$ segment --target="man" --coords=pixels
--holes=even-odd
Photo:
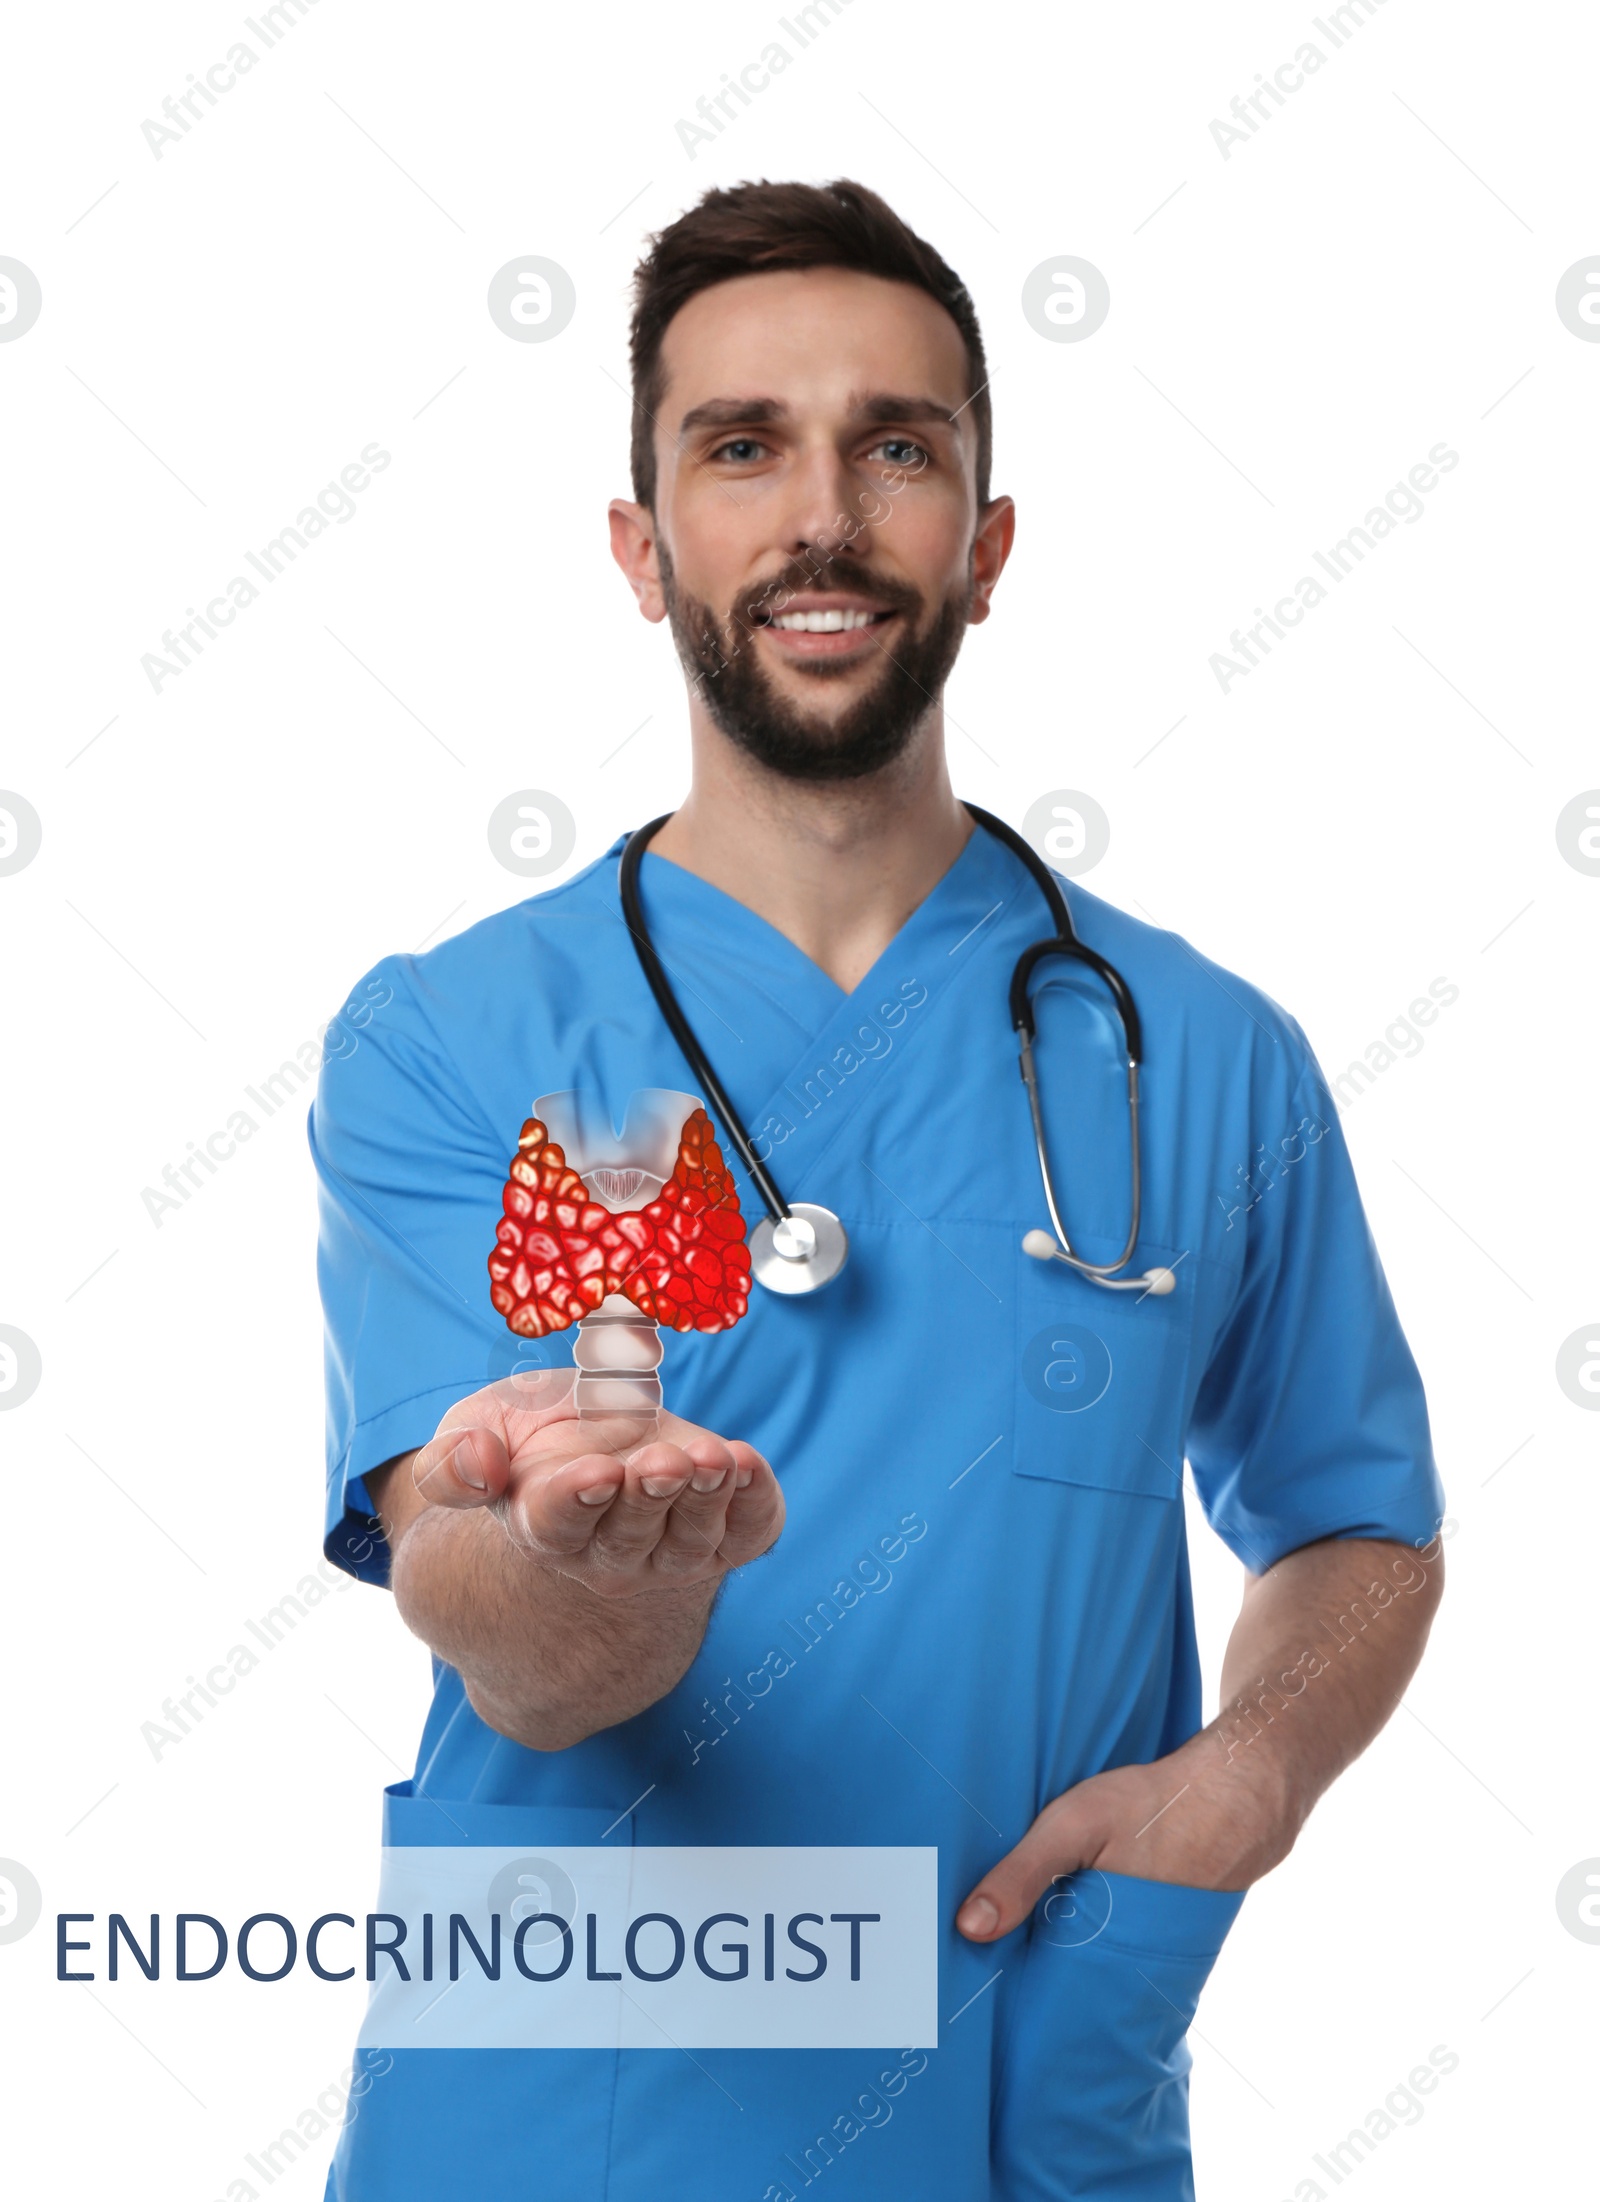
[[[584,1896],[556,1897],[563,1843],[641,1873],[676,1857],[938,1854],[931,2028],[896,2051],[870,2029],[802,2047],[619,2031],[608,2045],[490,2046],[469,2031],[381,2038],[393,2059],[341,2140],[330,2196],[757,2197],[923,2195],[929,2202],[1190,2195],[1184,2030],[1245,1889],[1285,1857],[1316,1797],[1382,1727],[1417,1664],[1439,1592],[1439,1499],[1421,1390],[1366,1229],[1333,1106],[1298,1025],[1255,989],[1073,886],[1078,934],[1123,973],[1142,1021],[1142,1222],[1128,1277],[1170,1268],[1171,1290],[1114,1290],[1020,1251],[1044,1204],[1006,998],[1016,957],[1054,927],[1026,867],[958,805],[945,771],[941,692],[967,627],[988,619],[1013,538],[1013,503],[991,493],[988,378],[972,303],[951,270],[872,193],[846,183],[715,191],[658,238],[638,274],[632,498],[611,506],[612,549],[646,619],[669,622],[688,681],[694,783],[641,862],[644,919],[693,1026],[786,1198],[835,1208],[851,1235],[841,1275],[810,1296],[752,1290],[741,1322],[668,1334],[660,1437],[600,1451],[569,1390],[571,1333],[526,1322],[531,1389],[501,1381],[517,1352],[484,1279],[520,1130],[540,1095],[566,1093],[619,1127],[636,1092],[695,1083],[649,992],[618,903],[617,854],[424,955],[380,964],[358,1048],[327,1067],[314,1114],[330,1368],[329,1554],[392,1591],[435,1657],[436,1693],[413,1778],[388,1798],[390,1857],[463,1845],[535,1854],[539,1931],[570,1962]],[[1123,1030],[1097,977],[1056,959],[1033,980],[1045,1128],[1074,1252],[1112,1265],[1126,1235],[1130,1160]],[[1215,1720],[1202,1728],[1180,1487],[1186,1457],[1210,1520],[1248,1570]],[[588,1974],[640,1999],[590,1914]]]

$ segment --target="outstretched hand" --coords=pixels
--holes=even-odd
[[[537,1371],[504,1379],[452,1406],[434,1437],[413,1459],[415,1489],[429,1507],[492,1510],[511,1541],[535,1559],[604,1597],[619,1598],[711,1581],[767,1552],[783,1529],[783,1493],[767,1462],[752,1448],[662,1412],[658,1437],[638,1445],[637,1427],[620,1418],[613,1426],[578,1420],[571,1371]]]

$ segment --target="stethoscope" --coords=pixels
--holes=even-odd
[[[1048,905],[1056,933],[1027,946],[1017,960],[1010,983],[1009,1011],[1018,1039],[1021,1077],[1026,1088],[1044,1195],[1054,1233],[1030,1229],[1021,1242],[1024,1252],[1040,1260],[1061,1260],[1083,1277],[1108,1289],[1164,1295],[1175,1289],[1174,1272],[1161,1266],[1131,1277],[1117,1275],[1131,1261],[1140,1231],[1142,1203],[1138,1071],[1142,1053],[1141,1025],[1130,991],[1113,964],[1078,939],[1059,883],[1028,842],[1005,822],[969,802],[963,805],[971,817],[1012,851],[1030,872]],[[1036,1025],[1028,990],[1034,969],[1046,956],[1071,956],[1100,977],[1110,993],[1122,1028],[1126,1061],[1131,1164],[1131,1222],[1126,1242],[1115,1262],[1090,1264],[1074,1253],[1056,1200],[1048,1156],[1034,1053]],[[839,1218],[825,1206],[785,1201],[681,1009],[650,936],[638,890],[641,856],[670,813],[633,831],[621,855],[618,875],[622,912],[655,1002],[767,1210],[748,1238],[752,1273],[765,1288],[783,1294],[808,1293],[829,1283],[844,1266],[850,1242]]]

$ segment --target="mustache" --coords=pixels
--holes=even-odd
[[[915,615],[922,610],[923,599],[918,589],[871,569],[833,559],[819,565],[813,559],[797,558],[734,604],[733,622],[748,631],[764,625],[784,611],[795,596],[805,593],[834,591],[859,597],[884,610]]]

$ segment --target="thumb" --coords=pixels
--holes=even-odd
[[[446,1429],[437,1434],[417,1455],[412,1468],[416,1489],[428,1503],[454,1509],[482,1508],[494,1504],[505,1491],[511,1470],[504,1442],[497,1432],[483,1427]]]
[[[967,1939],[982,1943],[995,1941],[1022,1923],[1054,1879],[1091,1863],[1102,1847],[1104,1831],[1095,1824],[1086,1802],[1075,1802],[1076,1792],[1069,1791],[1042,1810],[1020,1842],[990,1870],[968,1897],[957,1914],[956,1927]]]

